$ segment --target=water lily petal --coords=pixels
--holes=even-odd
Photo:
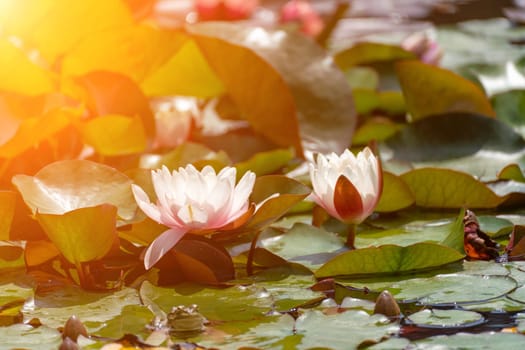
[[[151,203],[148,196],[142,188],[136,185],[132,184],[132,191],[136,201],[138,205],[145,214],[152,219],[157,222],[161,222],[161,214],[157,206]]]
[[[334,205],[340,218],[344,221],[355,223],[362,221],[363,209],[363,202],[360,194],[356,187],[343,175],[338,179],[334,192]]]
[[[183,229],[176,229],[172,228],[165,231],[154,240],[149,246],[146,251],[144,259],[144,265],[146,270],[150,269],[154,265],[172,248],[176,245],[181,238],[185,235],[187,231]]]

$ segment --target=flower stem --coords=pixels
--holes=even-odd
[[[346,242],[346,246],[350,248],[351,249],[355,249],[355,242],[356,226],[355,224],[351,224],[349,227]]]

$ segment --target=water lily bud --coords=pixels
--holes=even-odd
[[[284,24],[289,23],[296,23],[299,25],[301,32],[309,36],[316,36],[323,30],[324,24],[319,14],[313,8],[309,1],[301,0],[290,0],[281,8],[280,15],[280,22]]]
[[[240,20],[249,18],[257,7],[259,2],[258,0],[196,0],[195,5],[200,20]]]
[[[80,348],[80,347],[76,342],[72,340],[68,337],[67,337],[65,338],[64,338],[60,346],[59,345],[59,350],[79,350]]]
[[[74,342],[76,342],[78,338],[79,335],[86,337],[88,336],[88,333],[85,327],[81,321],[74,315],[73,314],[66,322],[63,331],[63,336],[64,340],[68,338]]]
[[[381,167],[378,159],[368,147],[355,156],[347,149],[339,156],[334,153],[327,155],[319,154],[314,162],[310,163],[310,175],[313,188],[312,199],[332,216],[348,224],[359,224],[371,214],[378,202],[382,189],[382,176]]]
[[[374,314],[382,314],[390,318],[396,318],[400,316],[401,312],[398,304],[394,298],[389,291],[385,290],[386,291],[381,292],[376,300],[376,304],[374,310]]]

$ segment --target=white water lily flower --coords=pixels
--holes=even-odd
[[[323,208],[332,216],[346,223],[355,224],[361,223],[372,213],[379,199],[382,189],[382,174],[379,160],[367,146],[366,148],[355,156],[347,148],[340,157],[333,153],[326,156],[319,154],[314,162],[310,163],[310,175],[313,188],[312,197],[317,204]]]
[[[164,165],[162,169],[152,171],[152,180],[157,197],[157,203],[152,203],[143,189],[136,185],[132,185],[132,190],[139,207],[153,220],[169,227],[169,229],[156,238],[147,249],[144,260],[146,269],[148,269],[161,259],[186,233],[206,233],[230,226],[238,226],[246,221],[254,211],[254,206],[250,205],[249,198],[255,182],[255,174],[250,171],[246,172],[236,186],[236,169],[232,167],[226,167],[217,174],[211,166],[206,166],[199,172],[192,164],[171,173]]]

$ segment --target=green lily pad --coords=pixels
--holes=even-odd
[[[16,196],[14,192],[10,191],[0,191],[0,211],[2,214],[0,217],[0,240],[9,240],[10,234],[11,225],[14,215],[16,203]]]
[[[415,203],[415,197],[406,183],[399,177],[389,172],[384,171],[383,174],[383,190],[379,201],[375,209],[378,212],[394,212],[408,207]]]
[[[310,288],[316,281],[313,275],[292,274],[286,277],[278,275],[278,272],[283,269],[275,268],[275,269],[261,273],[256,276],[257,285],[266,289],[274,297],[275,310],[281,312],[290,310],[310,301],[325,297],[324,293],[313,291]],[[278,276],[272,277],[272,272]]]
[[[297,336],[302,336],[300,344],[298,344],[297,349],[327,348],[332,349],[349,349],[356,348],[363,343],[377,342],[383,338],[391,335],[397,333],[399,329],[399,325],[392,323],[383,315],[369,315],[363,311],[350,310],[332,315],[326,315],[321,312],[316,310],[307,311],[298,318],[296,322],[295,328]]]
[[[402,128],[402,126],[391,121],[390,119],[382,117],[373,117],[366,120],[356,131],[352,140],[352,145],[366,145],[373,140],[378,141],[382,141],[387,139],[392,136]]]
[[[416,300],[421,303],[426,305],[467,303],[483,301],[503,296],[513,290],[517,284],[514,279],[504,276],[476,275],[454,274],[440,275],[428,278],[421,278],[401,281],[390,285],[389,289],[398,300],[412,301]],[[479,286],[474,289],[473,286]]]
[[[151,139],[155,136],[155,125],[154,116],[149,105],[149,101],[140,88],[133,80],[126,76],[112,71],[98,71],[94,70],[80,77],[74,79],[84,91],[86,95],[82,97],[86,102],[89,109],[96,116],[111,116],[110,121],[106,121],[98,120],[95,125],[91,125],[95,119],[88,123],[88,131],[94,132],[106,126],[105,132],[110,133],[113,137],[118,136],[115,141],[118,145],[126,142],[123,134],[126,128],[130,138],[137,138],[137,140],[127,140],[127,143],[136,144],[142,144],[142,150],[145,148],[146,136]],[[129,121],[121,118],[123,117],[129,117]],[[91,138],[98,136],[90,134]],[[106,148],[111,145],[105,144]]]
[[[433,168],[422,168],[409,171],[401,176],[414,195],[416,205],[424,207],[439,208],[459,208],[463,207],[474,208],[492,208],[496,207],[503,202],[505,198],[500,197],[483,183],[470,175],[469,174],[447,169]]]
[[[246,161],[236,164],[238,178],[240,178],[245,172],[249,170],[253,172],[258,176],[271,174],[287,165],[293,158],[294,151],[290,149],[278,149],[265,152],[261,152],[256,154]]]
[[[386,227],[373,228],[375,227],[368,228],[364,225],[361,226],[355,240],[355,245],[359,248],[389,244],[395,244],[401,246],[408,246],[420,242],[441,242],[445,245],[460,251],[463,249],[463,215],[459,215],[455,222],[447,218],[428,220],[415,219],[411,221],[400,223],[392,228]]]
[[[336,253],[344,249],[344,242],[340,237],[335,234],[307,224],[297,223],[285,234],[277,235],[272,235],[270,231],[263,233],[260,238],[260,245],[275,254],[289,261],[299,263],[311,268],[317,267],[323,264]]]
[[[146,306],[140,305],[124,305],[121,310],[121,314],[103,323],[102,327],[91,333],[103,337],[108,337],[118,339],[122,337],[126,334],[133,334],[138,336],[140,335],[145,338],[150,333],[145,326],[150,323],[154,318],[154,314]]]
[[[525,137],[525,90],[513,90],[506,92],[497,94],[493,96],[491,100],[499,119],[507,123],[523,136]]]
[[[414,313],[407,317],[407,321],[420,327],[434,328],[438,328],[442,329],[448,327],[467,327],[477,325],[484,322],[484,318],[481,314],[472,311],[454,310],[443,310],[437,309],[431,310],[427,309]]]
[[[498,178],[502,180],[512,180],[520,182],[525,182],[525,178],[524,174],[521,169],[517,164],[509,164],[500,171],[498,175]]]
[[[473,83],[448,70],[425,64],[418,61],[405,61],[396,63],[396,69],[398,76],[406,101],[407,109],[413,120],[418,120],[433,115],[454,112],[467,112],[479,114],[487,116],[494,116],[495,114],[488,99],[480,88]]]
[[[343,253],[333,258],[316,271],[315,275],[319,278],[331,276],[350,275],[387,274],[395,274],[423,269],[433,268],[447,264],[462,259],[463,255],[454,249],[439,244],[431,243],[417,243],[406,247],[391,245],[385,245],[377,247],[372,247],[353,250]]]
[[[13,44],[7,37],[0,38],[0,50],[2,54],[0,61],[0,76],[4,77],[1,79],[0,88],[5,91],[9,91],[22,94],[33,95],[37,95],[53,91],[54,83],[53,76],[50,71],[44,69],[31,60],[28,54],[22,49]]]
[[[367,42],[360,42],[347,49],[337,52],[334,57],[336,63],[341,69],[345,70],[356,65],[364,65],[372,63],[398,60],[405,59],[414,59],[417,57],[411,52],[407,51],[400,47],[381,43]]]
[[[130,117],[119,115],[105,115],[105,116],[92,119],[83,125],[83,135],[85,142],[93,147],[98,154],[105,156],[119,156],[132,154],[142,152],[146,149],[146,137],[144,127],[140,119],[135,117]]]
[[[56,350],[62,342],[62,334],[55,328],[51,328],[47,326],[42,326],[35,328],[30,325],[22,324],[17,324],[7,327],[0,327],[0,336],[2,340],[2,346],[7,349],[17,349],[52,350]]]
[[[108,204],[103,204],[99,206],[82,208],[71,211],[64,214],[44,214],[37,212],[36,217],[38,221],[50,239],[57,247],[67,260],[76,266],[80,266],[80,263],[99,259],[108,253],[114,242],[117,236],[116,229],[116,208]]]
[[[178,146],[171,151],[162,155],[152,154],[146,154],[141,157],[140,164],[140,168],[155,169],[161,168],[163,164],[170,169],[177,169],[180,167],[184,167],[191,163],[198,169],[202,168],[206,165],[211,165],[214,169],[219,170],[226,166],[230,165],[231,161],[226,153],[221,151],[216,152],[201,144],[191,142],[187,142]]]
[[[267,226],[283,216],[295,205],[299,203],[310,194],[311,190],[309,187],[297,181],[282,175],[266,175],[257,178],[250,198],[254,203],[262,203],[248,223],[242,228],[246,230],[259,230]]]
[[[208,347],[218,348],[226,350],[236,350],[247,347],[251,347],[259,349],[270,349],[283,348],[287,346],[293,349],[298,340],[293,335],[293,331],[295,322],[291,315],[286,314],[277,316],[268,316],[263,320],[259,321],[255,324],[251,324],[246,321],[239,323],[228,323],[214,327],[221,332],[216,335],[208,337],[203,336],[203,339],[198,341],[199,344]]]
[[[74,315],[84,323],[89,332],[94,331],[105,326],[105,322],[111,321],[116,318],[118,319],[126,306],[141,304],[137,291],[131,288],[123,288],[122,290],[109,293],[100,293],[88,292],[78,287],[71,286],[50,292],[37,295],[33,304],[27,305],[24,309],[24,314],[28,319],[37,318],[46,326],[56,328],[64,325],[68,318]]]
[[[458,113],[450,113],[426,118],[412,123],[384,142],[384,152],[386,158],[383,165],[386,170],[393,168],[394,163],[402,162],[418,168],[425,167],[436,167],[452,169],[469,173],[485,180],[494,180],[501,169],[513,162],[525,168],[525,157],[523,153],[525,142],[521,135],[515,132],[511,127],[500,121],[474,114]]]
[[[128,177],[117,170],[105,165],[85,160],[65,160],[52,163],[41,169],[35,176],[19,175],[14,176],[12,181],[33,213],[60,215],[76,209],[95,206],[107,203],[117,206],[119,218],[129,220],[134,217],[137,206],[131,191],[131,181]]]
[[[159,308],[166,314],[170,312],[172,308],[181,305],[187,305],[196,304],[199,308],[199,312],[209,320],[220,321],[246,321],[263,318],[265,314],[271,310],[273,301],[270,294],[264,289],[254,285],[250,286],[237,286],[226,288],[208,288],[195,285],[185,284],[181,284],[173,288],[169,288],[157,287],[148,282],[144,282],[140,289],[140,294],[142,299],[146,305]]]
[[[476,350],[480,349],[489,350],[498,350],[503,348],[508,349],[519,349],[525,347],[525,336],[520,334],[497,333],[491,332],[490,333],[472,334],[461,333],[450,336],[437,336],[414,342],[416,350],[429,349],[435,347],[444,347],[447,349]]]

